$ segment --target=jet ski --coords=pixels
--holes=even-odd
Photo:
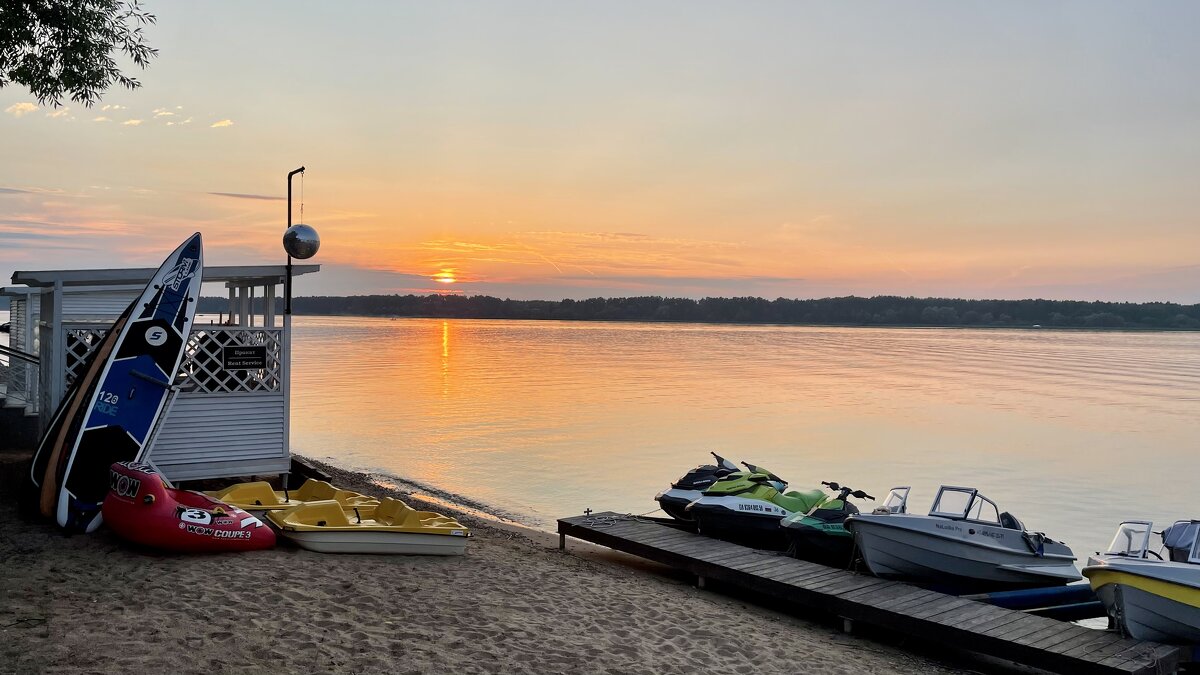
[[[1200,520],[1178,521],[1160,534],[1168,554],[1167,558],[1148,548],[1153,525],[1148,521],[1124,521],[1107,552],[1091,558],[1083,571],[1113,622],[1124,634],[1136,639],[1170,643],[1200,644],[1200,537]]]
[[[702,534],[757,548],[784,550],[788,541],[779,525],[781,519],[796,512],[809,512],[829,499],[822,489],[783,492],[787,486],[786,482],[766,469],[743,462],[747,470],[730,474],[703,491],[702,496],[688,505],[685,511],[696,521],[698,531]]]
[[[663,511],[676,520],[691,522],[693,517],[685,510],[688,504],[702,496],[702,491],[720,479],[739,470],[737,465],[711,451],[716,461],[715,465],[708,464],[699,466],[691,470],[671,484],[670,488],[657,494],[655,498]]]
[[[852,514],[845,519],[845,528],[851,532],[869,570],[878,577],[930,584],[960,592],[980,592],[1061,585],[1080,580],[1080,575],[1074,564],[1075,556],[1069,547],[1040,533],[1026,531],[1020,521],[1010,513],[1000,511],[994,502],[971,487],[941,486],[929,514],[925,516],[881,509],[869,514]],[[904,501],[909,489],[901,487]]]
[[[853,537],[842,524],[849,515],[859,513],[859,508],[849,501],[849,497],[874,501],[874,497],[862,491],[832,481],[821,483],[837,493],[835,497],[824,502],[808,512],[796,512],[782,519],[780,524],[789,542],[788,553],[794,557],[832,565],[849,567],[854,546]]]

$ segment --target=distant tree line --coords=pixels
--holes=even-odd
[[[341,297],[333,296],[294,297],[293,310],[295,314],[447,318],[613,321],[863,325],[870,326],[956,326],[1114,328],[1200,330],[1200,304],[1101,302],[1042,300],[978,300],[881,296],[867,298],[854,296],[806,300],[778,298],[772,301],[756,297],[706,298],[699,300],[653,296],[552,301],[498,299],[490,296],[412,295],[370,295]],[[200,311],[208,313],[228,311],[227,298],[202,297]],[[262,311],[262,298],[255,305]]]

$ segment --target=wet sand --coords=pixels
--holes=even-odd
[[[880,642],[840,633],[829,623],[815,623],[730,596],[700,590],[662,568],[574,541],[561,553],[555,536],[461,515],[474,534],[464,557],[322,555],[282,543],[271,551],[207,555],[167,554],[131,547],[104,529],[93,535],[65,536],[48,524],[21,519],[14,505],[18,460],[0,454],[0,672],[413,673],[829,673],[962,672],[949,665]],[[369,476],[331,469],[337,485],[382,496],[389,491]]]

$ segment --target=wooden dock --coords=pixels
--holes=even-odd
[[[1131,640],[1110,631],[1101,631],[931,591],[914,586],[759,551],[631,516],[605,512],[557,520],[561,548],[568,536],[611,548],[696,574],[702,586],[707,578],[784,599],[796,606],[832,614],[850,623],[859,622],[926,640],[933,641],[1051,671],[1063,673],[1161,674],[1174,672],[1190,658],[1190,648]]]

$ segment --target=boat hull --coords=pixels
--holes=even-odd
[[[878,577],[942,585],[965,591],[1002,590],[1067,584],[1081,578],[1070,555],[1047,554],[1040,556],[1027,549],[1023,551],[999,547],[982,539],[998,537],[1019,537],[1023,534],[1018,530],[994,531],[999,529],[963,522],[928,523],[914,520],[911,516],[890,515],[886,516],[855,516],[847,520],[846,526],[853,532],[856,543],[868,568]],[[946,527],[944,535],[920,527]]]
[[[282,530],[281,534],[303,548],[317,552],[330,553],[397,554],[406,555],[464,555],[468,537],[437,534],[386,532],[341,532],[337,531],[321,532],[301,532]]]
[[[840,534],[835,532],[826,532],[805,526],[781,527],[788,541],[788,551],[794,557],[833,566],[846,567],[851,566],[854,547],[853,537],[843,530]]]
[[[787,513],[775,505],[757,500],[747,500],[730,497],[706,497],[699,501],[692,502],[687,511],[694,521],[700,534],[756,548],[781,551],[786,549],[788,542],[779,522]]]
[[[1185,585],[1110,568],[1089,568],[1084,571],[1105,608],[1125,634],[1136,639],[1170,643],[1200,643],[1200,589]]]
[[[661,509],[669,516],[677,520],[693,523],[694,519],[686,509],[689,504],[702,496],[702,492],[698,490],[683,490],[675,488],[657,494],[656,499]]]

